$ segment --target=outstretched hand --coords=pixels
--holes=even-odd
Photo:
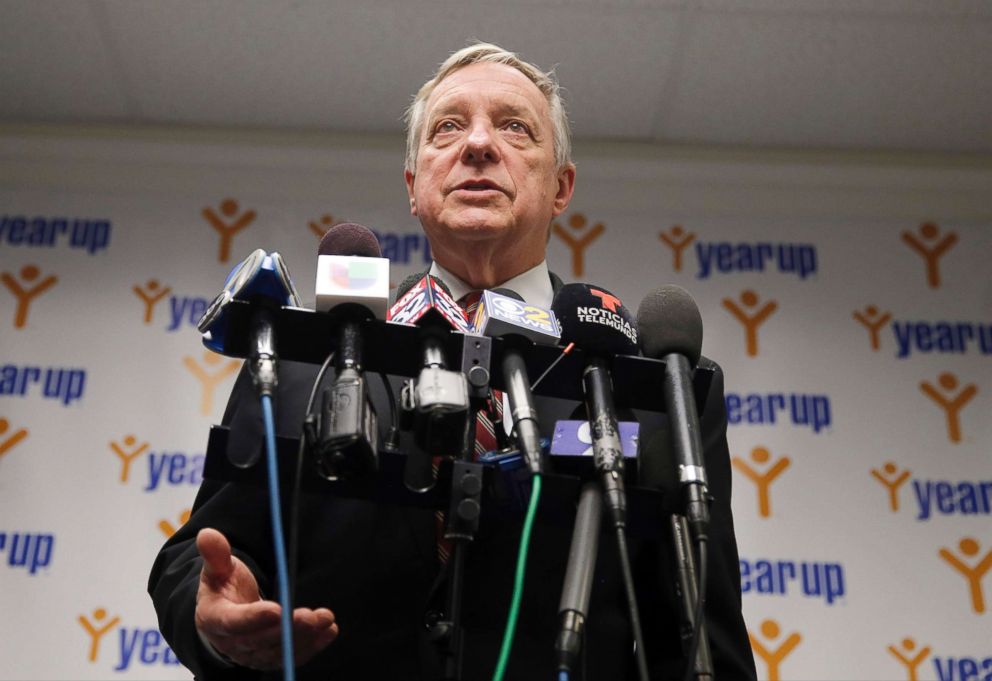
[[[205,527],[198,533],[196,541],[197,548],[204,561],[199,584],[195,614],[195,625],[204,638],[222,655],[237,665],[262,670],[280,669],[282,665],[282,653],[280,624],[281,606],[276,602],[261,599],[257,581],[245,563],[232,554],[229,542],[219,531]],[[332,642],[339,634],[332,611],[326,608],[295,608],[292,616],[295,663],[301,666]]]

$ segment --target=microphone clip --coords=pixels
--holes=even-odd
[[[369,398],[366,376],[355,369],[346,369],[341,371],[331,387],[324,390],[315,450],[317,469],[322,476],[329,480],[349,479],[368,475],[378,470],[378,425],[377,416]]]

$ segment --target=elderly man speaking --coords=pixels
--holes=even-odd
[[[420,220],[435,258],[430,272],[445,282],[456,300],[478,289],[510,288],[534,304],[549,307],[561,280],[548,271],[545,256],[551,221],[568,207],[577,173],[571,161],[568,123],[555,78],[500,47],[479,43],[452,54],[418,93],[409,110],[405,177],[411,213]],[[303,495],[298,532],[300,550],[293,617],[295,654],[301,679],[389,680],[441,678],[441,666],[424,624],[443,604],[445,570],[437,558],[434,518],[430,511],[394,508],[365,501]],[[182,662],[201,679],[261,679],[281,677],[280,606],[269,598],[275,593],[268,499],[262,491],[244,485],[206,480],[199,491],[190,520],[162,547],[148,583],[163,633]],[[706,609],[716,677],[724,679],[754,679],[756,674],[740,609],[740,582],[730,506],[730,475],[721,376],[718,369],[701,420],[713,504]],[[488,679],[495,664],[509,602],[519,528],[495,523],[482,527],[467,560],[467,584],[463,608],[465,679]],[[524,602],[507,679],[553,679],[557,608],[571,537],[560,527],[539,525],[534,530]],[[602,542],[586,633],[585,679],[636,679],[631,632],[615,546]],[[678,601],[671,584],[665,546],[644,541],[630,543],[651,678],[676,678],[685,668],[678,628]],[[317,367],[284,361],[280,369],[278,433],[299,438],[306,396]],[[260,438],[258,408],[247,373],[241,372],[223,419],[237,442]],[[665,430],[664,415],[641,423],[642,442]]]

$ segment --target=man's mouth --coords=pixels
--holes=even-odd
[[[495,183],[487,180],[472,180],[461,183],[456,186],[456,190],[461,190],[475,192],[494,191],[502,191],[500,187]]]

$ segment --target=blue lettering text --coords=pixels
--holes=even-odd
[[[992,481],[970,482],[965,481],[953,483],[947,481],[913,480],[913,487],[919,510],[917,520],[929,520],[935,512],[945,515],[959,514],[964,515],[989,515],[992,511]]]
[[[149,469],[148,483],[143,491],[150,492],[156,490],[164,482],[170,485],[197,485],[201,484],[205,459],[203,454],[189,455],[179,452],[169,453],[150,452],[147,458]]]
[[[432,261],[429,243],[424,235],[416,233],[398,234],[374,232],[379,241],[382,251],[382,256],[397,264],[407,264],[413,262],[414,253],[420,252],[421,256],[420,261],[424,264],[428,264]]]
[[[766,594],[787,596],[789,592],[789,586],[799,587],[803,596],[821,598],[829,605],[845,594],[845,584],[844,569],[840,563],[798,562],[783,560],[769,560],[761,559],[753,561],[741,558],[740,565],[742,593]]]
[[[12,567],[24,567],[30,575],[34,575],[39,569],[49,567],[52,562],[55,539],[54,534],[48,533],[10,533],[10,543],[7,558],[8,565]],[[8,535],[0,532],[0,552],[6,548]]]
[[[777,420],[788,421],[797,426],[808,426],[816,433],[831,425],[831,411],[829,398],[825,395],[817,395],[790,393],[747,394],[726,393],[726,402],[728,423],[735,425],[746,423],[752,425],[775,425]]]
[[[986,657],[982,659],[975,657],[963,657],[959,658],[949,657],[935,657],[933,661],[937,677],[941,681],[992,681],[992,657]]]
[[[961,354],[974,350],[982,354],[992,354],[992,325],[969,322],[957,322],[893,321],[891,327],[896,344],[898,358],[906,358],[914,351],[921,353],[945,353]]]
[[[26,396],[32,385],[40,385],[42,396],[47,399],[58,399],[66,406],[82,397],[85,385],[86,371],[82,369],[66,369],[54,367],[45,368],[28,366],[20,367],[10,364],[0,366],[0,395]]]
[[[113,670],[119,672],[125,671],[136,661],[143,665],[180,665],[179,660],[165,642],[159,631],[155,629],[126,628],[122,627],[118,630],[120,660]]]
[[[196,297],[188,297],[172,296],[170,299],[170,321],[167,331],[172,332],[178,330],[184,323],[195,326],[206,310],[208,303],[207,299]]]
[[[12,216],[2,215],[0,219],[0,242],[5,242],[11,246],[54,247],[60,236],[67,236],[68,245],[72,248],[85,250],[91,255],[107,248],[109,244],[112,226],[109,220],[70,219],[60,217],[52,218],[40,217]]]
[[[790,244],[786,243],[774,244],[766,242],[756,243],[697,242],[695,248],[699,269],[696,276],[701,279],[709,278],[715,272],[725,273],[738,272],[763,272],[774,267],[778,271],[784,273],[796,273],[802,280],[817,271],[817,255],[815,246],[808,244]]]

